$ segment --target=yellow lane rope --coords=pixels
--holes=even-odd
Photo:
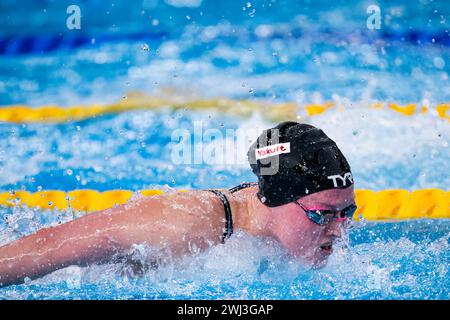
[[[441,218],[450,218],[450,192],[438,189],[426,189],[411,191],[397,189],[379,191],[365,190],[356,190],[356,202],[358,206],[356,216],[362,215],[366,220],[395,220],[428,218],[432,219]],[[67,192],[56,190],[43,191],[32,193],[23,190],[19,191],[0,193],[0,205],[12,207],[25,205],[32,208],[68,210],[70,208],[76,211],[90,212],[107,209],[127,202],[133,196],[133,191],[127,190],[113,190],[102,192],[94,190],[76,190]],[[140,190],[142,196],[152,196],[164,194],[164,191],[157,189]],[[177,190],[182,193],[188,190]]]
[[[298,119],[301,114],[309,117],[318,115],[333,109],[344,110],[346,106],[330,102],[319,104],[309,104],[302,106],[289,102],[276,104],[267,102],[248,100],[234,100],[226,98],[204,99],[190,99],[173,97],[167,98],[146,95],[138,92],[128,94],[126,98],[119,102],[107,105],[76,105],[65,107],[54,105],[49,105],[37,107],[32,107],[24,105],[16,105],[0,107],[0,122],[22,123],[39,122],[59,123],[61,122],[82,120],[102,115],[143,109],[148,110],[157,110],[163,108],[198,110],[211,109],[237,116],[250,116],[254,111],[258,111],[269,121],[279,121],[289,119]],[[393,103],[385,103],[378,102],[368,105],[371,109],[389,109],[406,116],[434,112],[437,116],[450,122],[450,103],[439,104],[433,107],[413,104],[401,105]]]
[[[259,110],[263,114],[265,118],[272,120],[280,120],[286,117],[292,119],[297,116],[297,105],[290,103],[281,103],[277,104],[246,100],[234,100],[226,98],[206,99],[190,99],[173,97],[167,98],[146,95],[138,92],[133,92],[128,94],[126,98],[117,103],[106,105],[76,105],[67,107],[63,107],[55,105],[49,105],[37,107],[32,107],[24,105],[17,105],[0,107],[0,121],[16,123],[43,122],[59,123],[62,122],[87,119],[106,114],[119,113],[134,110],[158,110],[162,108],[195,110],[213,109],[217,111],[239,116],[250,116],[254,111]]]

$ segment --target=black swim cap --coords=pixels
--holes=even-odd
[[[349,164],[335,143],[321,130],[313,126],[291,121],[281,123],[275,127],[264,131],[250,147],[247,155],[252,170],[258,178],[259,190],[257,194],[262,203],[270,207],[279,206],[294,201],[303,196],[325,190],[337,188],[345,188],[353,184],[353,180]]]

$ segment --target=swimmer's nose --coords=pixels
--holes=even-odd
[[[341,222],[336,220],[334,221],[332,221],[328,224],[327,229],[326,231],[327,235],[331,236],[335,238],[339,238],[343,235],[342,234]]]

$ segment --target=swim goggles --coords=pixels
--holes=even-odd
[[[340,221],[345,221],[348,219],[352,219],[357,207],[355,204],[350,205],[338,211],[334,210],[312,210],[305,208],[302,204],[297,201],[293,201],[300,206],[310,220],[319,225],[324,225],[328,224],[331,220]]]

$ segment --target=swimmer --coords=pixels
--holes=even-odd
[[[270,237],[276,240],[294,257],[303,263],[315,267],[322,267],[333,250],[333,243],[339,238],[356,210],[352,177],[349,164],[335,143],[321,130],[310,125],[287,121],[263,132],[250,147],[247,155],[253,172],[258,178],[258,183],[245,183],[228,190],[198,190],[140,198],[113,208],[88,214],[72,221],[43,229],[0,247],[0,286],[23,283],[26,278],[35,279],[62,268],[72,265],[84,266],[109,262],[119,254],[128,252],[135,243],[168,250],[177,257],[191,254],[193,245],[201,252],[212,246],[222,244],[232,235],[233,231],[239,229],[253,236]]]

